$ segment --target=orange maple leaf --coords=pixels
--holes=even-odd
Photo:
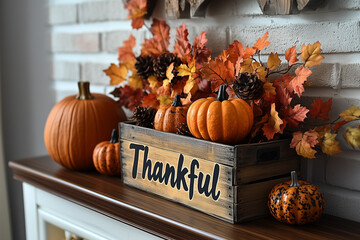
[[[284,123],[282,119],[278,116],[278,112],[277,112],[275,107],[275,103],[272,103],[271,106],[270,115],[267,123],[265,123],[262,129],[267,139],[269,140],[273,139],[274,135],[277,133],[281,132],[281,125]]]
[[[309,113],[309,114],[311,117],[316,118],[320,120],[327,121],[329,120],[329,111],[331,110],[332,104],[332,98],[328,99],[329,100],[325,102],[324,103],[320,97],[316,99],[315,99],[311,106],[312,107]]]
[[[180,59],[184,60],[186,57],[187,56],[191,54],[191,46],[188,40],[188,31],[185,24],[183,23],[181,26],[176,29],[176,39],[177,41],[175,42],[173,54],[174,52]]]
[[[124,81],[128,73],[128,71],[125,65],[124,64],[120,64],[119,66],[115,64],[111,64],[109,68],[104,70],[105,74],[110,77],[110,85],[118,85]]]
[[[303,85],[307,79],[312,73],[310,69],[306,67],[301,66],[297,68],[295,72],[296,76],[296,77],[291,80],[290,84],[294,92],[295,93],[300,97],[302,94],[304,90],[304,86]]]
[[[285,83],[278,80],[276,81],[275,81],[273,85],[276,89],[276,95],[277,99],[282,105],[287,106],[291,103],[292,99],[290,95],[289,90],[285,87],[286,85]]]
[[[228,60],[235,64],[237,62],[239,58],[242,59],[244,53],[243,44],[236,40],[231,44],[230,43],[228,50],[226,51],[228,55]]]
[[[253,47],[257,52],[262,50],[265,47],[270,45],[270,42],[268,41],[269,35],[268,37],[268,32],[266,32],[263,36],[263,37],[258,39],[256,43],[255,43]]]
[[[242,57],[245,59],[250,57],[254,55],[256,53],[256,49],[252,48],[254,47],[248,47],[248,45],[245,49]]]
[[[151,26],[150,30],[153,35],[153,38],[160,44],[162,49],[166,51],[168,48],[170,44],[169,39],[170,41],[170,28],[169,26],[164,19],[160,20],[156,19],[153,19],[153,22]]]
[[[125,6],[128,10],[128,19],[132,19],[132,27],[135,29],[140,29],[144,24],[144,16],[146,15],[147,11],[147,0],[130,0]]]
[[[153,38],[149,39],[145,39],[143,45],[142,43],[141,55],[150,55],[154,57],[155,57],[167,51],[165,50],[167,49],[163,49],[161,44],[159,44],[159,42]]]
[[[339,146],[339,142],[335,140],[335,139],[337,135],[336,133],[331,133],[330,125],[325,125],[327,126],[316,127],[314,130],[318,133],[319,137],[318,137],[320,145],[321,148],[323,153],[331,155],[337,154],[342,152]]]
[[[316,152],[317,151],[313,149],[317,143],[318,145],[318,134],[317,132],[313,130],[309,130],[303,134],[302,132],[294,132],[293,134],[293,138],[290,145],[291,148],[296,148],[296,150],[297,154],[306,158],[310,158],[311,159],[315,157]]]
[[[286,49],[285,55],[285,59],[289,62],[289,66],[291,66],[297,63],[298,62],[296,50],[296,46],[292,46],[294,47],[288,49],[287,51]]]
[[[293,128],[298,127],[299,122],[303,122],[304,120],[307,116],[307,113],[310,111],[305,107],[304,107],[299,104],[298,104],[293,107],[293,108],[290,106],[287,107],[285,112],[285,117],[288,126]]]
[[[275,53],[275,54],[271,52],[270,56],[269,54],[267,65],[270,70],[274,70],[275,69],[280,65],[281,61],[279,58],[277,53]]]
[[[211,81],[212,82],[211,87],[212,87],[212,91],[217,91],[220,86],[221,85],[225,83],[232,83],[235,79],[234,73],[235,73],[234,65],[229,61],[223,62],[219,59],[217,59],[210,61],[207,65],[202,68],[201,67],[201,72],[203,75],[202,77]]]
[[[305,62],[305,67],[310,67],[314,65],[319,65],[324,58],[324,57],[320,55],[322,51],[320,47],[322,46],[318,40],[317,42],[313,44],[303,45],[301,49],[301,56],[300,54],[301,59]]]
[[[123,42],[123,46],[118,48],[118,53],[119,57],[118,60],[121,61],[129,61],[135,59],[136,59],[135,55],[133,52],[133,48],[135,47],[136,43],[135,37],[131,34],[130,33],[129,39]]]

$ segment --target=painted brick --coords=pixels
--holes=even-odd
[[[77,19],[77,12],[76,5],[74,4],[57,4],[53,5],[50,5],[49,8],[48,12],[49,16],[49,24],[55,25],[58,24],[65,24],[76,23]]]
[[[80,63],[76,62],[56,61],[54,61],[53,64],[53,68],[52,75],[53,79],[63,80],[78,81],[80,80]]]
[[[258,15],[263,14],[261,10],[257,1],[249,0],[235,0],[232,2],[234,2],[232,10],[233,15],[237,16],[252,15]],[[218,2],[222,3],[221,1]]]
[[[53,33],[51,39],[52,51],[55,52],[90,52],[88,53],[95,52],[99,52],[100,48],[100,38],[98,33]]]
[[[119,47],[123,45],[123,41],[125,41],[129,39],[130,34],[131,34],[136,38],[136,42],[137,44],[134,50],[139,52],[141,44],[144,42],[145,35],[145,31],[143,30],[132,31],[130,30],[119,30],[117,31],[113,31],[102,34],[102,40],[103,38],[102,45],[102,49],[107,52],[113,53],[117,53]]]
[[[355,190],[360,191],[360,174],[358,174],[360,171],[360,151],[344,151],[343,153],[336,155],[332,157],[327,161],[326,168],[326,182],[331,185],[346,188],[351,190]]]
[[[108,68],[110,65],[110,63],[96,63],[88,62],[90,63],[85,63],[82,65],[81,72],[81,80],[84,81],[88,81],[93,84],[97,84],[108,85],[110,80],[109,77],[107,77],[103,71],[103,70]]]
[[[104,1],[98,1],[84,2],[79,5],[79,22],[91,22],[111,20],[122,20],[127,18],[127,12],[124,8],[122,0],[108,0]]]
[[[333,9],[342,9],[359,10],[360,8],[360,0],[344,0],[340,1],[336,0],[331,0],[329,4]]]
[[[206,37],[208,41],[206,45],[208,48],[212,50],[212,56],[216,56],[221,53],[222,49],[224,49],[228,47],[228,43],[227,34],[228,29],[226,27],[222,26],[210,26],[204,27],[204,26],[200,24],[192,25],[189,24],[188,28],[189,32],[189,41],[192,45],[196,36],[197,37],[201,32],[206,31]]]
[[[306,24],[294,24],[282,25],[276,24],[256,26],[241,25],[233,26],[231,27],[232,33],[232,40],[237,40],[241,42],[245,45],[253,45],[259,37],[261,37],[265,32],[269,31],[269,40],[272,44],[262,50],[263,53],[278,52],[283,53],[290,47],[297,45],[298,50],[304,44],[314,43],[318,40],[322,45],[323,52],[327,53],[348,52],[359,52],[360,50],[359,38],[360,32],[360,28],[359,21],[348,21],[344,22],[313,22]]]
[[[355,87],[359,88],[360,86],[360,63],[355,63],[357,64],[351,64],[343,65],[342,68],[341,74],[342,84],[342,88],[351,88]]]

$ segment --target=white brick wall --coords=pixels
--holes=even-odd
[[[172,39],[175,35],[175,28],[183,22],[187,24],[189,31],[189,38],[191,42],[201,31],[208,31],[208,47],[212,49],[214,54],[218,54],[225,47],[234,40],[239,40],[245,45],[251,45],[268,30],[271,45],[262,52],[267,55],[272,51],[280,52],[282,58],[285,50],[296,44],[299,51],[302,44],[321,42],[325,58],[322,64],[312,68],[313,73],[310,78],[313,83],[313,87],[306,90],[306,95],[310,97],[334,97],[333,117],[352,104],[360,105],[360,0],[328,0],[325,6],[315,11],[306,11],[297,15],[281,16],[266,16],[262,14],[256,0],[241,0],[217,1],[213,0],[208,7],[206,18],[169,20]],[[108,80],[102,71],[111,62],[117,62],[117,49],[128,37],[130,33],[134,34],[137,40],[136,50],[139,51],[142,40],[146,34],[146,30],[132,30],[121,0],[49,0],[49,23],[51,27],[51,50],[53,58],[53,70],[52,77],[58,100],[70,93],[76,93],[76,80],[87,80],[92,82],[92,91],[107,93],[114,89],[108,85]],[[335,215],[355,220],[360,222],[360,159],[360,153],[349,148],[339,137],[344,153],[330,158],[324,157],[315,160],[307,161],[307,167],[302,174],[319,186],[326,196],[326,212]],[[164,2],[159,0],[153,15],[158,18],[164,18]]]

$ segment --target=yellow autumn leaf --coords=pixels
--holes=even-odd
[[[343,135],[349,145],[353,148],[357,147],[360,148],[360,128],[358,128],[348,127]]]
[[[129,78],[128,84],[131,88],[135,90],[140,89],[144,86],[143,85],[142,81],[139,76],[138,76],[135,74],[130,77]]]
[[[325,133],[320,141],[320,146],[322,150],[323,153],[331,155],[337,154],[342,152],[342,151],[339,146],[339,142],[335,140],[337,134],[329,132],[325,132]]]
[[[252,61],[254,61],[250,58],[248,58],[244,60],[243,61],[240,66],[241,66],[240,72],[242,73],[244,72],[253,73],[254,71],[252,64]]]
[[[360,108],[358,107],[356,107],[352,105],[349,109],[346,110],[339,114],[341,118],[343,118],[345,120],[350,121],[358,119],[360,116]]]
[[[280,65],[281,61],[278,56],[278,53],[275,53],[275,54],[271,52],[271,54],[269,56],[268,60],[267,65],[270,70],[274,70],[275,69]]]
[[[166,74],[167,79],[169,82],[170,84],[173,78],[174,78],[174,74],[172,73],[174,68],[174,62],[170,64],[167,69]]]
[[[190,75],[185,85],[183,90],[185,94],[186,94],[190,93],[195,94],[195,93],[198,89],[198,86],[195,79],[193,79]]]
[[[158,84],[159,82],[158,80],[155,76],[151,75],[148,79],[148,81],[149,83],[153,93],[157,93],[156,92],[158,88]]]
[[[125,61],[121,63],[121,64],[125,65],[127,69],[134,73],[136,73],[136,71],[137,71],[135,67],[136,59],[130,59],[132,60]]]
[[[192,74],[196,71],[195,66],[188,66],[185,64],[181,64],[181,65],[177,67],[178,74],[177,75],[182,77],[187,76],[191,77]]]
[[[278,111],[277,113],[275,106],[275,103],[272,103],[271,106],[270,116],[271,116],[269,120],[273,126],[276,131],[280,131],[280,125],[284,123],[283,122],[278,115]]]
[[[265,99],[270,99],[272,95],[276,95],[275,87],[273,87],[273,84],[269,82],[266,82],[263,86],[264,91]]]
[[[119,66],[115,64],[111,64],[109,68],[104,70],[105,74],[110,77],[110,85],[118,85],[124,81],[125,81],[126,76],[127,78],[128,71],[127,67],[123,64],[120,64]]]
[[[253,72],[254,70],[257,76],[260,80],[265,81],[266,79],[267,72],[265,67],[263,66],[258,62],[253,62],[252,64]]]
[[[300,56],[303,61],[304,61],[305,65],[305,67],[310,67],[315,65],[319,65],[324,58],[324,57],[320,55],[322,51],[320,47],[322,46],[318,40],[317,42],[313,44],[303,45],[301,49],[301,54]]]
[[[160,107],[168,105],[171,105],[173,101],[173,99],[166,95],[161,95],[157,97],[157,101],[158,99],[160,103]]]

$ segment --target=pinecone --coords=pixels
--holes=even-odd
[[[235,93],[240,99],[247,100],[252,100],[260,98],[263,92],[263,85],[264,83],[254,74],[246,73],[246,72],[240,74],[233,84],[233,89]]]
[[[136,125],[139,126],[150,128],[153,128],[154,126],[154,120],[157,110],[151,107],[141,107],[139,106],[135,108],[134,113],[132,119],[136,121]]]
[[[149,76],[151,76],[153,73],[153,60],[151,56],[144,55],[146,56],[140,56],[136,58],[136,60],[135,67],[137,71],[137,75],[144,80],[147,80]]]
[[[174,62],[174,69],[181,64],[181,61],[175,54],[171,53],[164,53],[160,55],[155,59],[154,58],[153,67],[154,74],[159,80],[164,81],[162,80],[166,79],[166,72],[169,65]]]

